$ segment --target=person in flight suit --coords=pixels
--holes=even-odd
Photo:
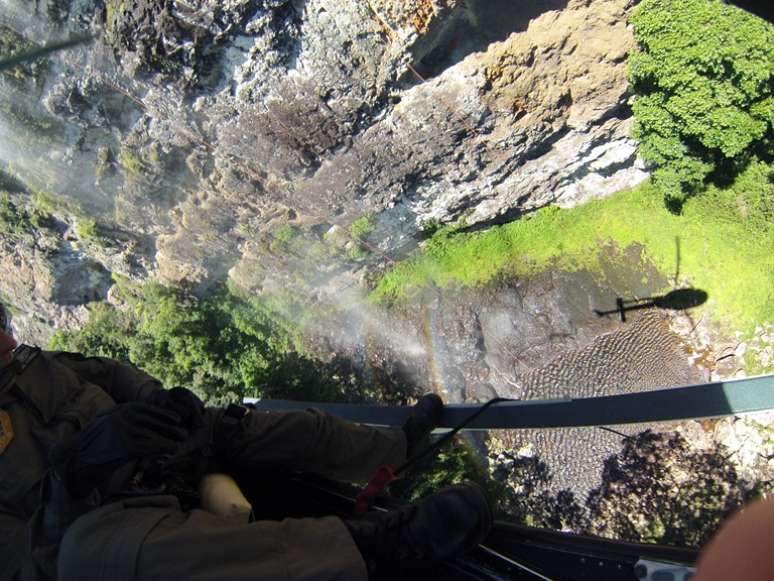
[[[8,317],[0,302],[0,580],[87,579],[119,581],[185,579],[363,579],[395,563],[438,561],[463,553],[482,541],[492,526],[492,511],[481,489],[468,483],[446,488],[410,506],[350,519],[332,517],[246,522],[221,517],[195,507],[184,511],[179,498],[171,494],[133,494],[131,484],[152,459],[178,455],[193,439],[209,442],[218,466],[252,469],[269,477],[274,470],[298,470],[340,480],[365,481],[383,464],[398,465],[407,458],[407,449],[421,441],[435,425],[443,402],[436,396],[423,396],[403,430],[357,425],[315,409],[299,412],[264,412],[204,407],[199,399],[185,388],[164,389],[158,381],[137,368],[110,359],[44,351],[15,343]]]

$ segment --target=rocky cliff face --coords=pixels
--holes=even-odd
[[[92,45],[54,56],[35,79],[37,101],[25,100],[25,115],[3,115],[9,139],[4,156],[15,174],[30,185],[76,201],[97,219],[116,253],[133,252],[148,269],[103,264],[110,271],[141,278],[153,273],[168,283],[200,285],[228,274],[247,291],[293,287],[321,294],[358,281],[364,268],[395,260],[417,244],[423,225],[464,220],[471,226],[501,222],[550,203],[569,205],[639,183],[646,175],[635,159],[635,144],[627,137],[631,123],[624,63],[633,42],[626,23],[630,0],[501,2],[440,0],[406,4],[392,1],[263,0],[177,3],[161,0],[109,0],[103,3],[59,0],[31,13],[23,2],[8,2],[2,13],[6,28],[34,43],[72,31],[92,30],[99,37]],[[290,224],[298,237],[296,257],[270,249],[278,230]],[[366,239],[352,239],[348,226],[366,214],[375,222]],[[22,91],[4,78],[4,100],[21,100]],[[74,306],[49,299],[50,308]]]

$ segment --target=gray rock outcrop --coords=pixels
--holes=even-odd
[[[70,197],[118,228],[154,237],[156,272],[165,282],[200,285],[262,259],[261,241],[290,221],[315,240],[333,224],[345,229],[365,213],[377,217],[367,263],[382,263],[385,255],[398,258],[415,246],[423,223],[463,220],[471,226],[500,222],[551,203],[571,205],[634,185],[646,177],[631,142],[625,60],[634,43],[626,22],[631,0],[503,2],[432,0],[408,4],[394,1],[256,0],[173,2],[166,0],[108,0],[104,6],[76,1],[46,18],[11,3],[3,16],[16,31],[38,42],[66,30],[94,30],[99,38],[93,45],[56,56],[50,63],[35,114],[61,123],[56,156],[32,139],[44,154],[32,164],[13,158],[19,177]],[[264,278],[283,277],[289,266],[269,259]],[[259,293],[266,281],[249,277],[239,281]]]

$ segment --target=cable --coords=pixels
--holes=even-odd
[[[488,553],[514,566],[521,570],[526,572],[543,581],[555,581],[548,577],[547,577],[525,565],[514,560],[482,544],[478,547]]]
[[[15,55],[0,61],[0,71],[9,69],[23,62],[39,59],[49,54],[81,44],[91,41],[94,37],[89,34],[73,36],[66,40],[50,43],[36,49]]]
[[[516,401],[509,398],[502,398],[498,397],[490,400],[481,406],[465,420],[460,423],[434,443],[419,453],[414,455],[405,462],[395,469],[394,474],[396,476],[403,472],[411,466],[427,456],[438,450],[451,440],[454,436],[480,416],[485,410],[495,404],[507,401]]]

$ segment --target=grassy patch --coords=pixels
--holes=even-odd
[[[23,207],[19,207],[12,202],[7,192],[0,192],[0,229],[4,234],[21,235],[32,232],[33,226],[30,217]]]
[[[441,488],[465,481],[473,481],[480,485],[495,506],[497,501],[505,492],[504,488],[489,477],[486,466],[469,442],[461,436],[457,436],[442,448],[439,453],[425,458],[409,470],[406,476],[395,481],[390,486],[390,494],[408,501],[415,501],[435,492]]]
[[[78,238],[96,243],[102,242],[102,238],[101,238],[96,220],[88,216],[82,215],[75,218],[75,231]]]
[[[366,258],[369,254],[368,250],[361,245],[356,243],[352,243],[346,251],[346,255],[349,260],[356,261]]]
[[[72,223],[76,234],[79,239],[102,245],[105,241],[100,232],[100,227],[95,218],[89,215],[77,200],[69,199],[63,196],[54,194],[41,190],[33,191],[33,198],[31,214],[34,226],[41,227],[54,216]]]
[[[58,200],[56,196],[47,192],[40,190],[38,190],[33,193],[33,207],[39,212],[49,214],[56,214],[62,211],[63,205],[61,200]]]
[[[682,216],[670,213],[650,184],[568,210],[547,207],[530,217],[478,233],[457,233],[451,228],[442,228],[412,257],[383,277],[371,295],[374,300],[389,302],[407,299],[429,283],[444,287],[451,285],[482,286],[498,278],[528,276],[550,269],[600,271],[600,248],[611,243],[622,249],[637,243],[644,248],[644,255],[666,274],[674,273],[676,260],[675,239],[680,238],[681,258],[680,273],[685,282],[709,293],[707,306],[716,318],[750,334],[757,322],[774,319],[774,185],[770,167],[762,163],[754,163],[727,188],[708,187],[703,196],[690,199],[685,205]]]

